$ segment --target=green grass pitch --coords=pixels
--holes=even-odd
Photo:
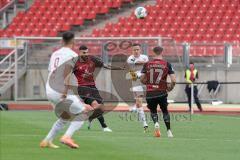
[[[54,142],[62,148],[56,149],[43,149],[39,148],[39,143],[45,136],[56,119],[55,115],[51,112],[41,111],[10,111],[8,112],[0,112],[0,160],[71,160],[75,159],[84,160],[147,160],[188,160],[192,159],[197,160],[240,160],[240,117],[234,116],[206,115],[194,115],[190,118],[188,114],[183,115],[179,114],[172,115],[172,130],[175,137],[172,139],[166,138],[166,130],[162,120],[160,123],[161,127],[162,137],[158,138],[153,137],[153,124],[149,121],[150,133],[144,133],[141,124],[136,119],[133,114],[126,115],[122,113],[107,113],[106,118],[109,125],[113,130],[113,133],[103,133],[98,122],[95,121],[91,130],[87,130],[86,123],[81,130],[74,135],[74,140],[80,144],[80,148],[73,150],[59,143],[60,134]]]

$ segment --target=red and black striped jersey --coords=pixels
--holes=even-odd
[[[174,71],[171,64],[168,62],[162,59],[154,59],[144,64],[142,71],[146,76],[147,81],[146,82],[147,91],[166,91],[167,87],[167,76],[170,74],[174,74]]]

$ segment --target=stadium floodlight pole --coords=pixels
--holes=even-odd
[[[195,84],[191,83],[191,112],[190,110],[191,114],[194,114],[193,104],[194,98],[193,100],[194,92],[194,85]]]
[[[15,49],[15,58],[14,56],[15,60],[15,73],[14,71],[15,76],[13,77],[15,77],[14,82],[15,80],[14,85],[14,101],[17,101],[18,97],[18,56],[17,43],[17,39],[18,38],[14,37]]]

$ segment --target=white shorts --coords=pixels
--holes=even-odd
[[[144,91],[143,86],[133,86],[132,88],[132,92],[143,92]]]
[[[135,98],[137,98],[141,96],[144,96],[144,90],[143,86],[135,86],[131,88],[131,90],[133,93]]]
[[[73,101],[73,103],[71,104],[69,109],[71,113],[75,114],[79,114],[80,113],[85,109],[84,105],[84,101],[83,103],[82,101],[79,97],[79,96],[72,94],[68,93],[66,99],[69,100]],[[58,104],[61,100],[61,98],[62,94],[58,92],[57,92],[54,90],[47,84],[46,87],[46,92],[48,100],[54,104],[54,108],[56,104]]]
[[[140,96],[144,96],[144,87],[140,81],[139,79],[136,81],[132,81],[132,86],[131,90],[134,94],[135,99],[136,98]]]

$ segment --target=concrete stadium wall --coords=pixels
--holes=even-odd
[[[26,74],[19,82],[19,97],[24,98],[42,99],[46,98],[45,91],[45,84],[47,77],[48,71],[45,69],[28,69]],[[116,92],[115,87],[117,89],[123,99],[128,101],[132,101],[133,97],[129,89],[131,85],[131,81],[122,80],[124,75],[123,71],[113,71],[111,76],[111,71],[103,69],[96,72],[99,72],[96,79],[97,86],[100,90],[108,92],[113,94],[119,97]],[[240,81],[240,68],[232,68],[228,69],[219,67],[209,68],[204,67],[199,69],[200,82],[204,82],[208,80],[217,80],[221,82],[225,82]],[[217,98],[221,100],[225,103],[240,103],[240,84],[230,84],[226,85],[222,85],[219,93]],[[169,98],[178,101],[185,101],[186,99],[185,93],[184,91],[185,85],[179,85],[169,94]],[[179,67],[175,67],[175,70],[178,82],[184,82],[184,70]],[[205,87],[199,97],[202,99],[209,99],[210,97],[205,85]],[[102,95],[106,101],[111,101],[115,97],[103,92]],[[117,83],[113,85],[110,79],[114,79]],[[8,96],[9,94],[12,91],[8,91]]]

